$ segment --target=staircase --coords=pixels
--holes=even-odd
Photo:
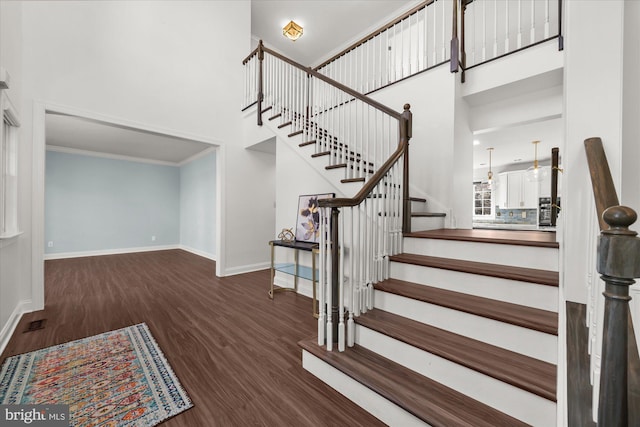
[[[478,426],[556,425],[556,388],[558,272],[557,245],[553,233],[503,232],[492,230],[433,230],[410,233],[404,237],[404,252],[391,257],[390,278],[375,284],[374,309],[356,318],[356,345],[344,352],[329,352],[318,346],[315,339],[300,342],[304,367],[389,425]]]
[[[245,99],[255,99],[259,125],[266,124],[281,140],[286,141],[345,197],[321,200],[319,229],[318,336],[300,343],[305,368],[389,425],[476,426],[556,425],[556,369],[558,346],[558,248],[554,233],[443,229],[445,214],[430,212],[425,198],[408,197],[408,161],[412,119],[408,103],[401,114],[261,45],[244,61],[249,84]]]

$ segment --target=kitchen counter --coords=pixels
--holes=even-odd
[[[527,230],[542,231],[555,232],[557,228],[548,226],[540,227],[534,224],[511,224],[501,223],[479,222],[473,222],[473,229],[492,229],[515,230]]]

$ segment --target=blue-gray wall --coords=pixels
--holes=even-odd
[[[60,253],[107,250],[169,245],[177,245],[180,241],[180,170],[176,167],[102,158],[75,154],[47,151],[46,161],[45,226],[45,253]],[[51,240],[54,247],[47,247]],[[156,236],[156,240],[152,242],[152,236]]]
[[[185,165],[180,168],[180,234],[181,244],[189,249],[193,249],[209,256],[215,256],[216,252],[215,240],[216,208],[216,153],[212,152]]]

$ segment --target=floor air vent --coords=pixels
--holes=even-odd
[[[40,320],[35,320],[30,322],[26,330],[23,331],[23,333],[35,331],[44,328],[46,321],[46,319],[38,319]]]

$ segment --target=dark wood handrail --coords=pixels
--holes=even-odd
[[[405,19],[433,3],[436,0],[426,0],[403,14],[402,15],[379,28],[351,45],[313,69],[316,71],[322,68],[342,56],[377,36],[383,32],[391,28]]]
[[[603,146],[602,141],[599,137],[593,137],[585,140],[584,142],[594,195],[599,225],[601,231],[608,229],[608,226],[603,217],[604,211],[610,207],[619,205],[619,202],[607,159]]]
[[[598,416],[598,425],[610,427],[627,427],[629,418],[628,399],[628,337],[629,303],[631,299],[628,288],[635,283],[634,278],[640,277],[640,241],[635,231],[628,229],[637,219],[637,213],[627,206],[620,206],[601,139],[596,137],[584,141],[601,233],[598,241],[597,260],[597,270],[605,284],[604,299],[603,331]]]
[[[244,60],[243,58],[242,64],[245,65],[253,56],[257,54],[260,47],[258,45]]]
[[[398,120],[401,118],[401,114],[394,110],[336,81],[316,71],[309,67],[306,67],[268,48],[263,47],[264,52],[268,53],[273,56],[299,69],[308,73],[308,74],[333,86],[361,101],[377,109]]]
[[[374,189],[391,168],[403,155],[408,145],[407,141],[400,141],[397,149],[396,150],[363,186],[359,192],[352,198],[335,198],[318,200],[319,207],[329,207],[333,208],[346,207],[351,207],[359,205]]]

